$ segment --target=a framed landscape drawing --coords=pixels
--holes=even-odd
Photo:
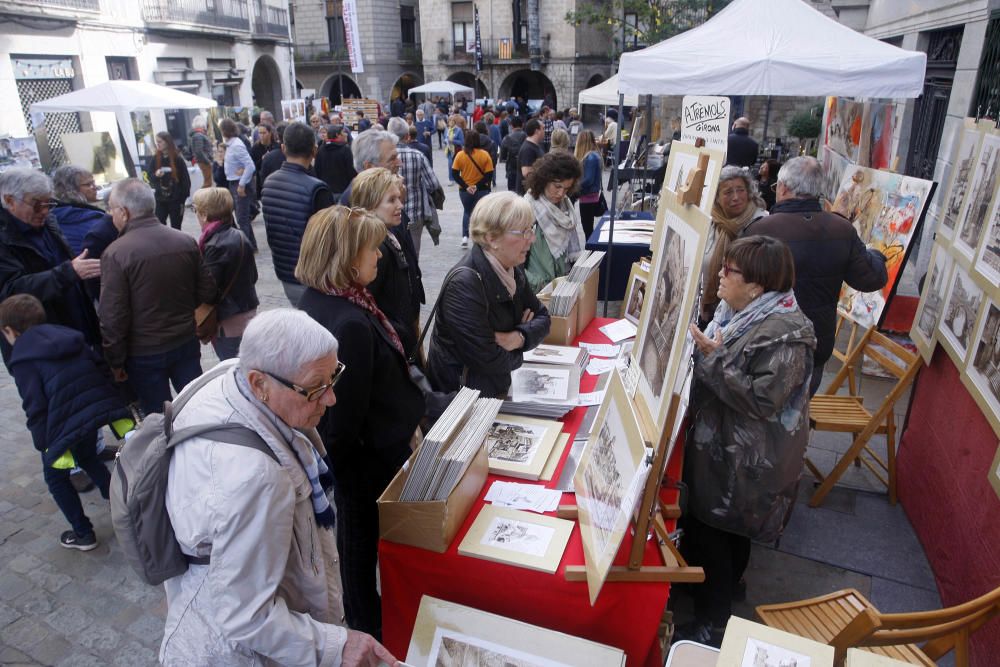
[[[484,442],[488,455],[490,473],[510,476],[525,479],[538,480],[545,467],[552,449],[561,431],[562,423],[557,421],[550,421],[510,415],[500,414],[491,426]]]
[[[938,231],[948,239],[953,239],[957,223],[977,160],[982,134],[976,127],[974,121],[967,119],[965,123],[965,127],[961,134],[959,146],[955,158],[951,183],[941,213],[941,223]]]
[[[949,286],[944,308],[938,328],[939,338],[951,355],[958,368],[963,368],[967,357],[972,335],[983,299],[983,292],[965,270],[956,263]]]
[[[649,469],[646,459],[646,445],[631,403],[617,371],[612,371],[604,399],[596,415],[587,446],[582,456],[574,478],[590,602],[594,604],[626,532]]]
[[[638,325],[647,288],[648,272],[641,270],[640,265],[637,261],[632,266],[623,303],[623,308],[622,317],[630,321],[634,324]]]
[[[977,401],[996,432],[1000,436],[1000,306],[996,300],[987,298],[972,341],[972,352],[965,370],[966,384]]]
[[[697,148],[689,144],[673,141],[670,152],[667,169],[663,185],[664,189],[676,194],[686,184],[689,173],[697,166],[700,153],[706,153],[710,156],[704,182],[704,187],[698,208],[703,211],[706,215],[710,215],[715,199],[715,194],[718,184],[718,179],[725,161],[722,153],[705,148]],[[650,248],[656,253],[658,240],[655,233]],[[661,203],[665,198],[661,196]]]
[[[993,197],[1000,158],[1000,136],[993,134],[986,134],[982,142],[980,152],[961,213],[959,217],[953,241],[953,248],[967,259],[972,260],[983,234],[990,204]]]
[[[415,667],[464,667],[468,665],[494,665],[506,667],[560,667],[583,665],[591,667],[624,667],[626,655],[619,649],[501,616],[424,595],[421,600],[406,656],[406,663]]]
[[[661,198],[658,223],[655,236],[660,238],[655,253],[632,355],[639,372],[637,381],[636,398],[655,433],[648,434],[651,439],[664,428],[675,376],[684,361],[681,357],[685,348],[680,342],[684,340],[689,319],[698,297],[697,293],[710,219],[694,206],[684,207],[669,198]]]
[[[1000,197],[994,196],[983,234],[983,238],[976,254],[974,265],[974,270],[981,278],[980,284],[994,296],[1000,297]]]
[[[954,263],[953,259],[945,247],[940,244],[935,244],[926,277],[924,286],[911,329],[910,336],[922,355],[926,363],[930,363],[936,341],[936,335],[946,296],[946,291],[949,284]]]
[[[488,505],[483,506],[458,549],[460,554],[537,570],[553,574],[558,568],[574,525],[571,521],[550,516]]]
[[[717,663],[721,667],[832,667],[834,659],[834,647],[738,617],[732,616],[727,625]]]

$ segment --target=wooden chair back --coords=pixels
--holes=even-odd
[[[853,378],[853,371],[866,355],[899,380],[915,375],[922,359],[918,353],[908,349],[871,327],[861,337],[843,356],[843,365],[827,388],[820,393],[834,396],[849,378]],[[877,348],[884,349],[903,362],[902,365]],[[856,394],[852,387],[851,394]],[[852,331],[851,338],[856,335]]]

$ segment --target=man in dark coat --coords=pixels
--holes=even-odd
[[[734,165],[747,168],[752,167],[757,161],[759,150],[758,143],[749,136],[750,120],[745,117],[740,117],[733,123],[733,131],[728,137],[728,142],[726,160],[726,165]]]
[[[279,169],[286,159],[283,150],[273,150],[266,153],[261,160],[260,174],[261,192],[265,182],[270,175]],[[275,131],[279,145],[283,143],[284,132],[287,127],[287,123],[282,122],[275,127]]]
[[[348,136],[343,125],[328,125],[327,130],[327,139],[318,149],[314,164],[315,176],[326,183],[330,190],[334,201],[344,192],[357,173],[354,167],[352,151],[348,141]]]
[[[795,296],[801,310],[813,322],[817,340],[810,392],[814,395],[821,382],[824,365],[832,354],[835,338],[837,304],[843,282],[860,292],[871,292],[883,288],[888,280],[885,256],[873,249],[867,249],[850,222],[838,214],[825,212],[818,199],[823,189],[823,174],[821,164],[813,157],[799,157],[788,160],[778,173],[776,200],[770,214],[750,223],[743,229],[742,236],[765,235],[780,239],[790,247],[795,260]]]
[[[515,191],[517,186],[519,166],[517,157],[520,149],[526,138],[526,134],[523,130],[523,119],[517,115],[513,115],[510,120],[511,131],[501,140],[499,155],[499,160],[505,163],[507,182],[507,190]]]

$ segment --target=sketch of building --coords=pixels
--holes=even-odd
[[[938,323],[944,305],[946,273],[948,268],[947,253],[939,249],[938,261],[932,266],[930,274],[930,281],[926,298],[917,323],[918,328],[927,340],[931,340]]]
[[[967,130],[964,135],[959,158],[957,165],[957,170],[945,209],[942,223],[946,228],[954,229],[965,195],[971,171],[975,161],[976,153],[976,130]]]
[[[1000,404],[1000,308],[995,304],[991,302],[984,322],[982,331],[972,359],[973,372],[981,377],[985,381],[980,383],[991,395],[986,397],[988,401],[992,405]]]
[[[959,355],[964,358],[967,351],[972,330],[975,324],[982,298],[982,292],[975,284],[969,276],[956,268],[955,274],[952,284],[952,290],[946,306],[943,322],[943,328],[946,334],[957,347]]]
[[[657,276],[651,311],[647,325],[647,331],[640,354],[640,366],[655,398],[661,395],[680,316],[680,309],[688,283],[689,264],[686,258],[686,242],[673,228],[668,228],[664,246],[666,254],[662,266],[662,272]]]
[[[810,667],[811,661],[810,657],[782,647],[774,645],[752,637],[747,639],[747,643],[740,667]]]
[[[538,444],[538,439],[531,428],[516,424],[510,424],[497,422],[493,424],[486,438],[486,444],[489,458],[518,463],[526,463],[532,459]]]
[[[968,203],[965,210],[965,216],[959,229],[958,240],[974,252],[978,246],[984,227],[990,202],[993,196],[998,164],[997,156],[1000,151],[993,137],[987,137],[984,142],[978,167],[974,179],[971,192],[971,199]]]
[[[619,469],[615,448],[617,439],[606,420],[600,429],[588,467],[584,471],[584,478],[588,491],[587,495],[591,502],[590,507],[593,526],[599,553],[603,553],[609,541],[625,492],[623,481]]]

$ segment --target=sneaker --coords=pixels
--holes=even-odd
[[[70,476],[70,480],[75,490],[79,493],[84,493],[93,490],[95,486],[89,477],[83,471],[76,473],[72,473]]]
[[[468,237],[463,237],[462,240],[461,244],[461,248],[466,249],[468,246]]]
[[[60,545],[65,548],[72,549],[76,549],[82,551],[89,551],[95,549],[98,545],[95,534],[91,533],[82,537],[76,534],[72,529],[61,534],[60,541]]]

